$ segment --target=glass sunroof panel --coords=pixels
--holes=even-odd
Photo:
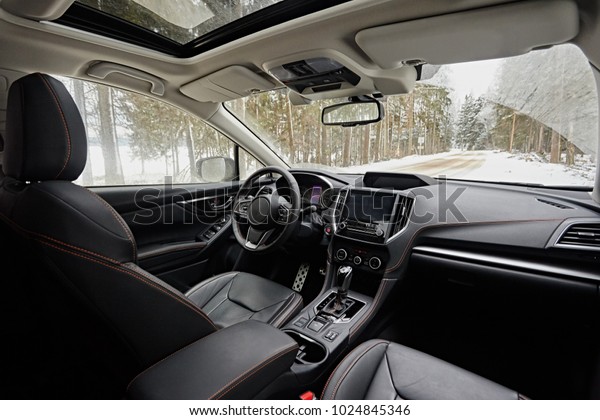
[[[166,37],[180,44],[185,44],[223,26],[274,4],[289,0],[138,0],[76,0],[77,2],[122,19]]]

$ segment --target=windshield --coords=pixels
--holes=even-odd
[[[511,58],[441,66],[431,79],[419,82],[410,94],[386,97],[384,101],[385,119],[375,124],[356,127],[335,127],[321,125],[321,108],[340,101],[317,101],[301,106],[292,106],[284,89],[262,93],[226,103],[226,107],[245,123],[291,167],[311,167],[351,173],[374,171],[408,172],[432,176],[496,182],[519,182],[552,185],[592,186],[594,181],[598,128],[598,102],[594,78],[584,54],[575,46],[564,45]]]

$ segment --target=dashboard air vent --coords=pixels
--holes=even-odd
[[[580,246],[585,247],[600,248],[600,224],[590,223],[582,224],[574,224],[567,228],[567,229],[561,236],[557,243],[558,245]]]
[[[550,205],[557,208],[564,209],[572,209],[574,208],[563,204],[547,200],[539,198],[536,198],[538,202],[544,203],[545,204]]]
[[[399,232],[405,228],[410,218],[410,214],[413,204],[414,199],[409,197],[404,196],[400,196],[396,215],[397,213],[393,234],[395,234]]]

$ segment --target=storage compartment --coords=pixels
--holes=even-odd
[[[324,346],[314,340],[294,331],[288,330],[284,330],[284,332],[297,342],[299,346],[295,361],[295,363],[304,364],[315,364],[323,362],[327,357],[328,352]]]

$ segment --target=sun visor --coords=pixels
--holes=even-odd
[[[535,48],[566,42],[574,38],[579,33],[579,14],[576,4],[572,1],[529,1],[403,22],[363,30],[358,32],[355,39],[360,48],[379,66],[387,69],[399,67],[406,63],[423,61],[432,64],[444,64],[473,61],[513,56],[525,53]]]
[[[243,66],[230,66],[204,77],[183,85],[180,90],[184,95],[201,102],[222,102],[240,98],[254,93],[272,89],[276,86],[274,83],[255,73]]]

